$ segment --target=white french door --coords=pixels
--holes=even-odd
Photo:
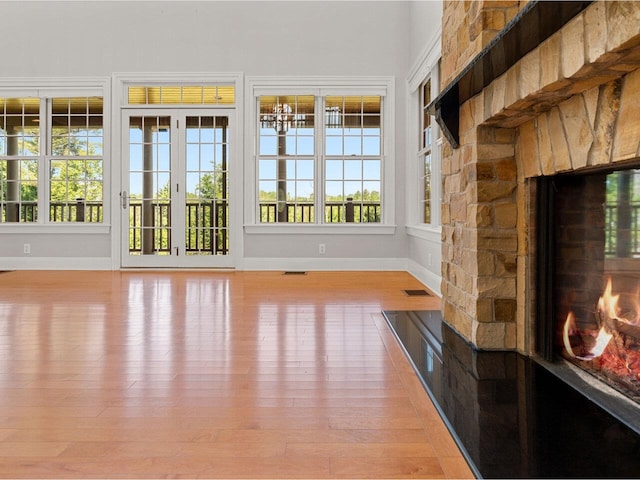
[[[123,152],[123,172],[121,198],[122,224],[122,267],[231,267],[233,263],[230,240],[229,179],[231,160],[231,130],[234,126],[234,111],[225,109],[138,109],[123,111],[122,126]]]

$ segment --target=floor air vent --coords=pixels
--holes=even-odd
[[[403,290],[404,293],[408,296],[431,296],[431,294],[425,290]]]
[[[305,275],[308,273],[305,271],[284,271],[283,274],[286,275]]]

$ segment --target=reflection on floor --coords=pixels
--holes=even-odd
[[[640,436],[532,360],[514,352],[478,352],[443,322],[439,311],[385,311],[384,315],[411,359],[424,384],[478,476],[488,478],[640,478]]]
[[[0,478],[121,478],[324,479],[383,478],[474,478],[471,472],[380,311],[387,310],[427,310],[440,308],[439,297],[407,297],[401,289],[417,289],[424,286],[407,272],[309,272],[305,275],[277,272],[203,271],[18,271],[0,276]]]

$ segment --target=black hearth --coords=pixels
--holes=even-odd
[[[479,351],[443,322],[439,311],[385,311],[384,315],[413,363],[415,369],[476,475],[485,478],[640,478],[640,435],[536,361],[515,352]]]

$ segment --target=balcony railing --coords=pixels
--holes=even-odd
[[[351,201],[345,202],[326,202],[324,206],[324,223],[379,223],[381,219],[381,206],[379,202],[369,202],[355,203]],[[313,203],[297,203],[289,202],[285,204],[285,212],[284,217],[288,223],[315,223],[315,208]],[[279,220],[276,202],[260,203],[260,223],[274,223],[278,222],[283,223],[283,220]]]
[[[227,201],[215,201],[210,203],[194,202],[186,202],[186,252],[199,252],[210,251],[215,254],[227,254],[229,246]],[[369,223],[380,222],[381,204],[372,202],[355,203],[326,202],[325,207],[325,223]],[[62,223],[67,222],[99,223],[103,221],[103,203],[78,200],[74,203],[50,202],[50,221]],[[38,209],[37,202],[23,202],[19,204],[0,204],[0,223],[13,223],[9,209],[15,208],[14,218],[19,218],[18,223],[34,223],[38,217]],[[153,219],[163,219],[163,225],[153,227],[160,239],[158,251],[168,252],[170,248],[170,202],[153,202]],[[617,205],[605,205],[605,255],[615,256],[620,230],[617,226]],[[625,234],[629,239],[629,256],[640,257],[640,204],[631,204],[630,209],[630,227]],[[315,223],[313,203],[286,203],[286,208],[288,223]],[[131,252],[140,251],[140,235],[143,228],[140,224],[142,204],[131,202],[130,207]],[[275,223],[278,219],[276,202],[260,204],[260,222],[265,223]]]
[[[626,208],[627,222],[619,221],[619,205],[605,205],[605,255],[608,257],[640,257],[640,204],[636,203],[630,203]],[[625,228],[621,226],[622,223],[629,223]]]
[[[83,199],[78,199],[74,202],[67,203],[63,202],[50,202],[50,221],[58,223],[74,222],[99,223],[103,221],[103,202],[87,201]],[[0,222],[7,222],[32,223],[37,221],[38,217],[38,202],[30,201],[15,204],[6,204],[0,205]],[[11,209],[14,209],[13,218],[11,214]]]
[[[76,222],[99,223],[103,221],[103,206],[102,202],[92,202],[79,199],[74,203],[50,203],[50,221],[55,222]]]
[[[185,237],[187,253],[210,253],[218,255],[228,254],[229,248],[228,221],[228,201],[214,201],[210,202],[186,202],[185,220],[186,232]],[[138,200],[131,200],[129,207],[129,249],[131,253],[142,252],[143,234],[144,229],[153,229],[153,251],[167,253],[171,250],[171,205],[169,201],[152,202],[151,224],[143,225],[142,218],[143,203]],[[353,203],[355,202],[327,202],[324,207],[324,223],[379,223],[381,216],[381,205],[376,202]],[[65,223],[99,223],[103,221],[103,203],[79,199],[73,203],[53,202],[49,204],[50,222]],[[37,202],[23,202],[15,205],[0,204],[0,222],[12,222],[7,210],[14,206],[19,216],[19,223],[32,223],[38,220],[38,209]],[[315,209],[313,203],[287,203],[285,207],[288,221],[292,223],[315,223]],[[277,203],[260,203],[260,222],[265,223],[275,223],[277,219]]]
[[[209,202],[186,202],[185,218],[185,249],[188,254],[205,254],[224,255],[229,252],[228,217],[228,202],[224,200],[216,200]],[[153,252],[168,253],[171,249],[171,205],[169,201],[152,203],[153,212],[151,225],[143,225],[142,219],[143,205],[141,201],[131,201],[129,207],[129,252],[134,253],[142,253],[144,241],[143,237],[145,228],[153,231]]]

